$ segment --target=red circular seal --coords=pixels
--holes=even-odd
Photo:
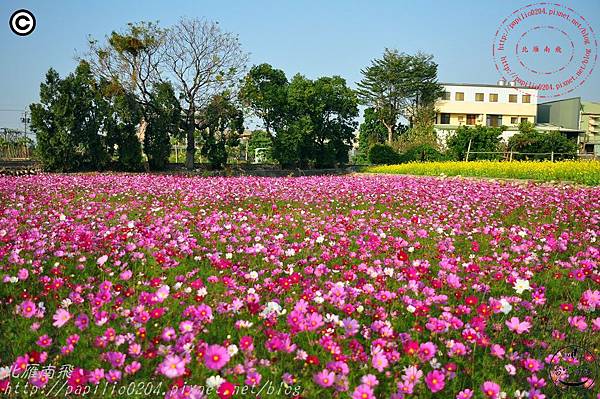
[[[598,44],[593,29],[587,20],[572,8],[556,3],[534,3],[516,10],[502,21],[495,35],[492,51],[495,66],[502,78],[515,82],[517,86],[537,89],[539,98],[552,98],[567,94],[584,84],[593,71],[598,57]]]

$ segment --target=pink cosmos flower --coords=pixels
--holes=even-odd
[[[175,378],[180,376],[184,374],[185,370],[185,363],[179,356],[175,355],[168,355],[163,362],[159,364],[158,368],[160,373],[164,375],[169,378]]]
[[[379,382],[376,377],[372,374],[368,374],[361,377],[361,383],[366,385],[372,388],[377,386],[379,383]]]
[[[457,394],[456,399],[471,399],[473,396],[473,391],[470,389],[466,389],[461,391]]]
[[[531,325],[530,323],[526,321],[520,322],[520,320],[516,317],[512,317],[511,319],[506,321],[505,323],[510,331],[514,332],[520,335],[521,334],[525,332],[529,332],[530,327],[531,329]]]
[[[445,378],[444,374],[437,370],[433,370],[426,375],[425,380],[427,387],[434,393],[441,391],[445,386]]]
[[[27,269],[23,268],[21,269],[20,269],[17,275],[18,279],[22,281],[27,280],[27,279],[29,276],[29,272]]]
[[[493,344],[490,349],[492,355],[501,359],[504,357],[505,353],[505,349],[501,346],[497,344]]]
[[[369,385],[364,384],[360,384],[362,385],[357,386],[352,395],[352,399],[374,399],[374,393],[372,389]]]
[[[389,364],[388,360],[385,355],[382,351],[378,351],[373,355],[372,360],[372,366],[381,373]]]
[[[18,375],[26,371],[29,363],[29,355],[23,355],[25,356],[21,356],[17,357],[13,366],[12,371],[13,375]]]
[[[49,382],[49,378],[45,371],[41,370],[39,370],[29,379],[29,383],[38,388],[42,388],[46,386]]]
[[[52,343],[52,338],[51,338],[47,335],[43,335],[38,338],[37,343],[39,346],[44,348],[49,347]]]
[[[218,370],[222,368],[230,359],[229,353],[225,347],[218,345],[209,345],[204,355],[205,366],[213,370]]]
[[[431,360],[436,354],[437,350],[437,349],[436,345],[431,342],[425,342],[427,343],[422,343],[419,347],[418,353],[419,357],[423,362]]]
[[[105,264],[108,259],[108,256],[106,255],[104,255],[97,259],[97,264],[101,266]]]
[[[53,326],[60,328],[70,320],[72,316],[71,315],[68,311],[62,308],[58,308],[52,319],[54,320]]]
[[[37,307],[35,303],[29,300],[25,300],[20,306],[20,310],[22,315],[27,318],[30,318],[34,316],[37,311]]]
[[[490,399],[497,399],[500,391],[500,386],[496,383],[491,381],[488,381],[484,382],[481,389],[485,396]]]
[[[335,381],[335,373],[332,372],[325,369],[320,372],[314,375],[313,379],[315,383],[322,387],[330,387]]]
[[[586,330],[588,326],[586,322],[586,318],[583,316],[570,316],[569,318],[568,316],[568,321],[571,326],[576,328],[580,331],[582,331],[582,332]]]

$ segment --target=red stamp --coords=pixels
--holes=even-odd
[[[568,6],[555,3],[535,3],[520,8],[504,19],[496,32],[492,49],[495,66],[501,76],[508,81],[514,81],[519,86],[538,89],[538,97],[543,98],[558,97],[569,93],[584,84],[593,71],[598,57],[598,43],[591,25],[584,17]]]

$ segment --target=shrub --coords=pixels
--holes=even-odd
[[[515,154],[512,159],[547,159],[551,157],[547,154],[553,152],[558,154],[554,156],[554,160],[559,160],[572,158],[576,155],[577,149],[577,145],[574,141],[569,139],[557,131],[546,133],[535,131],[529,131],[516,134],[509,139],[508,145],[511,150],[517,152],[526,153],[525,155]]]
[[[470,152],[498,152],[501,141],[501,134],[504,129],[503,127],[494,127],[478,126],[474,127],[460,126],[453,135],[448,138],[447,145],[450,151],[457,160],[464,160],[469,146],[469,142],[471,143]],[[469,154],[469,160],[488,159],[499,159],[500,154]]]
[[[432,146],[428,144],[422,144],[413,147],[407,150],[407,151],[400,155],[400,162],[404,163],[416,161],[420,162],[429,161],[440,161],[444,159],[444,155]]]
[[[377,165],[386,164],[395,164],[400,163],[400,157],[398,153],[391,147],[387,145],[383,144],[374,144],[369,150],[368,157],[370,162]]]

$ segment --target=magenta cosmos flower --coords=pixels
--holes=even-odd
[[[497,399],[500,391],[500,386],[496,383],[491,381],[487,381],[485,382],[484,382],[481,389],[488,399]]]
[[[204,355],[205,365],[209,368],[213,370],[219,370],[229,361],[230,357],[228,352],[226,348],[222,346],[218,345],[209,345]]]
[[[431,392],[435,393],[440,391],[444,388],[445,384],[445,375],[437,370],[433,370],[426,375],[425,380],[426,383]]]
[[[36,304],[29,300],[27,300],[22,303],[20,307],[21,313],[24,317],[29,318],[33,317],[35,314],[37,310]]]
[[[315,383],[322,387],[330,387],[335,381],[335,373],[331,372],[326,369],[325,369],[320,372],[314,375],[314,379],[313,377]]]

